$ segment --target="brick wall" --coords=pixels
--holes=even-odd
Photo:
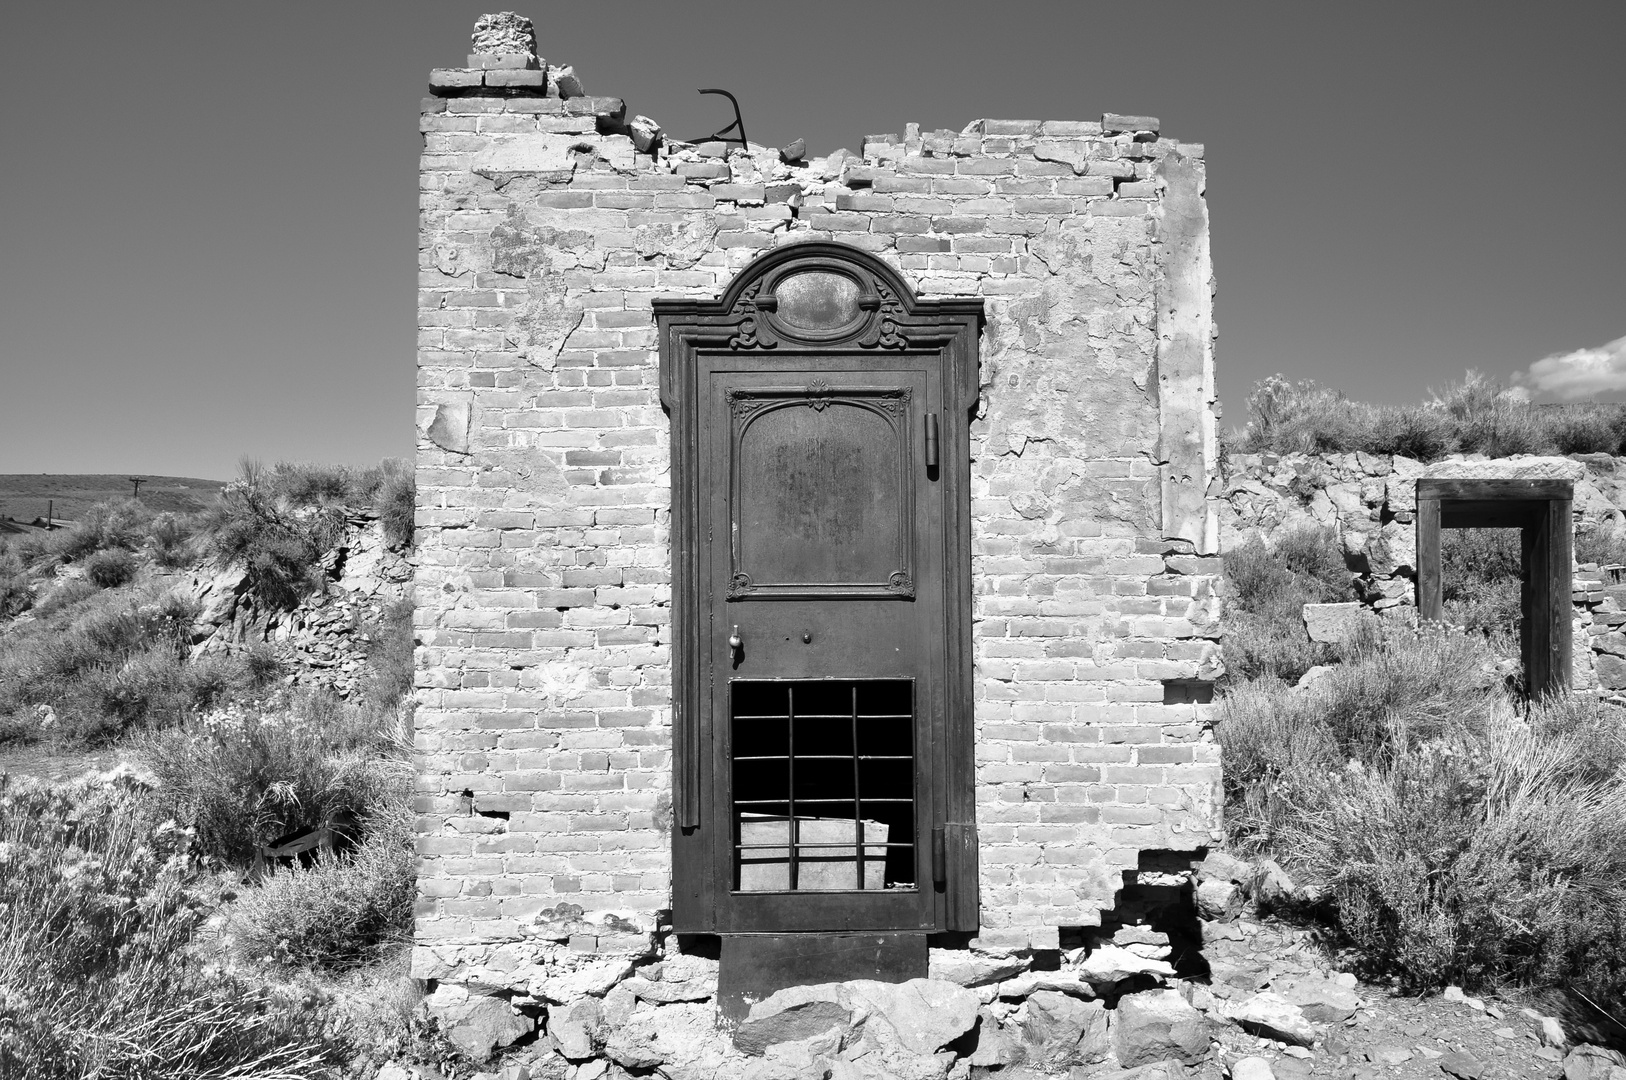
[[[1056,948],[1058,927],[1093,925],[1146,851],[1204,846],[1219,823],[1219,750],[1178,683],[1215,674],[1217,624],[1211,283],[1201,147],[1160,138],[1155,118],[1106,116],[1101,122],[978,120],[961,130],[869,136],[862,151],[786,166],[774,150],[669,145],[637,153],[617,99],[438,95],[424,101],[419,284],[418,736],[421,876],[418,973],[519,986],[557,949],[604,953],[641,949],[669,906],[670,751],[669,464],[651,301],[660,296],[715,296],[759,251],[814,238],[850,244],[896,265],[923,296],[985,297],[981,408],[972,428],[977,758],[983,941],[997,947]],[[444,94],[489,94],[464,74],[438,82]]]

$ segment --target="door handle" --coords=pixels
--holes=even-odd
[[[734,624],[731,635],[728,640],[731,656],[731,661],[735,663],[739,661],[743,646],[743,640],[740,634],[738,624]]]

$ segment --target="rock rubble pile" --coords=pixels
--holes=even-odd
[[[443,984],[425,1003],[451,1041],[473,1060],[501,1059],[503,1070],[477,1074],[476,1080],[622,1080],[639,1075],[694,1080],[726,1076],[742,1080],[1043,1080],[1170,1080],[1230,1076],[1234,1080],[1305,1080],[1311,1076],[1487,1079],[1494,1075],[1563,1068],[1567,1080],[1626,1080],[1613,1053],[1593,1046],[1569,1047],[1559,1021],[1530,1010],[1515,1015],[1455,990],[1433,999],[1398,998],[1335,967],[1311,931],[1276,921],[1274,914],[1317,899],[1272,861],[1253,863],[1215,851],[1188,872],[1141,872],[1103,927],[1081,931],[1083,944],[1061,950],[1009,951],[977,947],[931,949],[928,977],[895,984],[864,980],[789,987],[756,1002],[732,1030],[718,1019],[718,961],[679,951],[674,938],[645,955],[610,959],[571,950],[568,936],[538,940],[523,958],[506,945],[482,972],[483,989]],[[504,972],[542,961],[551,974],[522,985],[505,985]],[[391,1080],[433,1080],[428,1071],[401,1066]],[[554,912],[553,924],[579,937],[583,929]]]

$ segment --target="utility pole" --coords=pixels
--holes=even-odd
[[[134,486],[132,498],[139,498],[139,488],[143,480],[138,477],[130,477],[129,479]]]

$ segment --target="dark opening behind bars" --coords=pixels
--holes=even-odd
[[[882,888],[915,888],[914,706],[912,680],[796,681],[737,681],[731,684],[731,730],[734,866],[734,888],[760,891],[769,887],[741,885],[745,868],[786,866],[781,889],[863,889],[880,862]],[[886,826],[885,841],[865,829],[866,822]],[[764,833],[775,834],[775,842],[761,842]],[[850,879],[842,863],[853,862]]]

